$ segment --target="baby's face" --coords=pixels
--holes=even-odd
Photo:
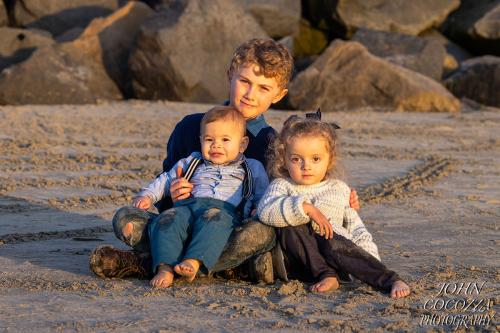
[[[248,144],[248,137],[244,136],[243,135],[244,130],[233,121],[222,119],[206,124],[202,131],[201,140],[201,151],[204,159],[218,165],[221,165],[229,163],[237,159],[240,154],[244,152]]]
[[[319,183],[324,180],[325,177],[330,165],[330,156],[327,141],[321,137],[309,136],[291,137],[286,147],[285,164],[291,178],[299,185],[311,185]]]

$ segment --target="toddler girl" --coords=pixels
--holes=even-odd
[[[395,298],[407,296],[410,292],[408,285],[400,279],[396,273],[387,269],[379,260],[378,250],[365,226],[354,209],[349,206],[350,188],[343,182],[334,177],[336,161],[336,135],[332,126],[319,120],[310,118],[303,119],[293,116],[286,121],[280,134],[275,140],[269,161],[269,175],[276,178],[271,183],[258,206],[258,216],[263,223],[276,227],[279,244],[283,250],[286,267],[294,267],[294,272],[301,271],[298,267],[302,267],[302,274],[296,278],[317,282],[311,287],[312,291],[324,292],[338,288],[338,271],[350,274],[376,288],[391,292],[391,296]]]

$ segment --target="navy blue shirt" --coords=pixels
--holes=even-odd
[[[163,171],[167,172],[180,160],[188,156],[195,151],[201,151],[200,134],[201,121],[205,113],[198,113],[186,116],[176,125],[167,143],[167,156],[163,162]],[[265,122],[264,116],[261,115],[255,119],[247,121],[247,135],[249,138],[249,145],[243,154],[248,158],[256,159],[266,166],[266,161],[265,156],[272,140],[276,134],[275,130]],[[169,196],[162,201],[158,208],[160,212],[172,206]]]

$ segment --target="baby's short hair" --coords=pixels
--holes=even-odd
[[[241,66],[247,64],[254,64],[260,67],[260,74],[262,74],[268,78],[276,78],[277,81],[280,88],[285,89],[290,81],[293,69],[293,58],[288,49],[283,45],[271,39],[252,39],[240,45],[235,51],[229,67],[229,76],[231,77],[235,71]]]
[[[246,121],[242,114],[238,110],[231,106],[216,106],[206,112],[202,119],[201,124],[201,132],[203,133],[204,127],[205,129],[206,124],[221,120],[225,120],[233,122],[240,128],[242,132],[242,136],[246,136]]]

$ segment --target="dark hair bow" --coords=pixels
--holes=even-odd
[[[309,118],[321,120],[321,111],[319,107],[314,113],[306,113],[306,118]],[[340,129],[342,128],[337,124],[333,122],[332,122],[330,123],[329,123],[335,130]]]

